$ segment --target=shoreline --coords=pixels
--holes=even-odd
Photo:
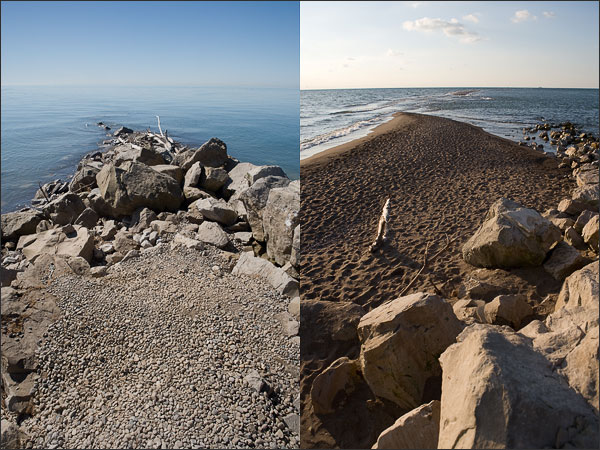
[[[502,294],[524,295],[537,317],[543,318],[553,306],[562,284],[540,266],[505,271],[478,269],[463,261],[461,247],[481,224],[490,206],[501,197],[510,198],[527,208],[532,208],[542,213],[555,207],[562,198],[570,198],[574,185],[570,170],[561,159],[492,134],[474,125],[440,117],[411,113],[401,113],[366,137],[332,148],[301,162],[302,194],[302,239],[301,398],[302,406],[301,439],[303,448],[370,448],[380,432],[400,416],[388,405],[379,403],[367,390],[351,398],[331,416],[319,416],[310,398],[312,383],[332,362],[341,357],[356,359],[361,349],[357,337],[340,343],[318,327],[334,332],[345,323],[351,323],[369,311],[398,297],[422,266],[425,249],[431,254],[443,253],[428,265],[428,274],[419,278],[403,295],[419,292],[433,292],[435,286],[451,304],[464,297],[460,293],[468,279],[475,278],[488,285],[502,287]],[[390,198],[389,242],[375,253],[369,251],[383,206]],[[365,432],[348,432],[348,423],[354,424]],[[443,252],[447,239],[456,239]],[[369,412],[365,401],[374,402]]]

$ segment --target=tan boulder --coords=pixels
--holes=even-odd
[[[597,254],[599,250],[599,216],[595,215],[589,220],[583,228],[582,232],[582,236],[585,243]]]
[[[393,425],[383,431],[372,449],[438,449],[438,441],[440,414],[440,401],[434,400],[426,404],[422,405],[401,416]]]
[[[178,154],[174,158],[173,163],[186,171],[195,163],[198,162],[203,166],[214,167],[219,167],[224,165],[227,161],[227,147],[225,143],[217,138],[212,138],[197,149],[191,149]]]
[[[167,164],[160,164],[158,165],[152,165],[152,169],[161,173],[172,177],[179,183],[183,182],[184,175],[182,170],[179,166]]]
[[[555,308],[555,312],[564,307],[568,309],[572,309],[576,306],[598,305],[599,287],[598,283],[599,271],[599,263],[597,260],[589,264],[566,278],[561,289]]]
[[[267,202],[262,212],[262,221],[264,233],[264,237],[267,243],[267,254],[269,258],[277,264],[281,266],[290,261],[293,247],[294,230],[299,224],[300,220],[299,216],[300,208],[300,186],[299,181],[292,181],[288,186],[280,188],[274,188],[270,190]]]
[[[16,248],[22,248],[23,254],[30,262],[34,262],[40,256],[44,254],[68,257],[73,257],[80,256],[90,263],[93,255],[94,243],[94,237],[87,228],[76,225],[75,226],[67,225],[67,226],[42,232],[34,235],[24,236],[20,238]]]
[[[544,269],[556,279],[559,280],[563,280],[572,273],[588,264],[590,260],[581,255],[579,251],[565,241],[560,241],[551,251],[548,259],[543,265]]]
[[[439,437],[438,448],[561,448],[571,446],[584,448],[595,447],[598,441],[598,418],[583,398],[562,381],[560,376],[554,372],[547,359],[533,348],[529,339],[506,327],[476,324],[466,328],[457,338],[457,343],[449,347],[440,357],[443,373]]]
[[[487,323],[499,325],[509,325],[515,330],[519,329],[523,320],[529,316],[533,315],[533,309],[527,302],[525,297],[520,295],[500,295],[485,305],[484,310],[485,319]]]
[[[375,395],[391,400],[402,408],[413,409],[421,404],[426,386],[441,376],[441,369],[437,358],[455,339],[462,329],[462,324],[456,317],[449,303],[437,295],[422,293],[417,293],[399,298],[372,310],[361,318],[357,330],[361,345],[360,360],[362,373],[367,383]]]
[[[17,240],[20,236],[32,234],[36,233],[36,229],[39,223],[43,220],[44,216],[36,210],[28,209],[28,210],[2,214],[1,217],[1,225],[2,241],[8,241]]]
[[[485,217],[484,222],[471,238],[464,245],[462,251],[464,260],[468,263],[478,267],[497,268],[508,268],[541,265],[552,245],[561,239],[561,233],[559,229],[533,209],[525,208],[513,201],[501,198],[492,205]]]
[[[323,415],[334,413],[341,406],[339,403],[349,396],[355,389],[357,385],[361,382],[360,365],[357,360],[351,360],[345,356],[336,360],[332,363],[314,379],[310,393],[312,403],[315,413]]]

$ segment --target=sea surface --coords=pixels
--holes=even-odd
[[[517,141],[522,137],[522,127],[533,125],[543,120],[551,122],[572,121],[585,131],[599,135],[599,89],[500,88],[402,88],[392,89],[303,90],[300,95],[300,147],[302,159],[324,150],[367,135],[373,128],[391,119],[395,112],[412,112],[445,117],[476,125],[493,134]],[[550,150],[549,145],[545,144],[546,149]]]
[[[101,121],[111,127],[113,133],[121,124],[133,129],[151,129],[158,132],[156,115],[160,116],[162,130],[168,130],[169,136],[191,147],[198,147],[212,137],[218,137],[227,144],[229,154],[237,159],[258,164],[273,164],[281,166],[290,178],[297,179],[299,175],[299,93],[297,89],[270,88],[130,87],[1,87],[1,213],[15,210],[28,204],[41,184],[57,179],[65,180],[72,176],[82,155],[97,149],[103,140],[108,139],[107,132],[95,125]]]

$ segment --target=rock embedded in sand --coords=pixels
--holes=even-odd
[[[403,408],[412,409],[422,404],[425,396],[430,395],[425,389],[432,389],[442,372],[437,358],[455,339],[462,329],[462,325],[455,315],[450,304],[436,294],[418,293],[408,296],[400,297],[369,312],[361,318],[357,330],[361,345],[360,360],[363,376],[374,394],[392,401]]]
[[[316,414],[322,415],[334,413],[341,403],[354,391],[356,386],[363,381],[360,372],[360,363],[356,360],[351,360],[345,356],[336,360],[332,363],[324,370],[316,376],[312,384],[310,394],[314,410]]]
[[[583,256],[576,249],[565,241],[560,241],[551,251],[548,259],[543,266],[545,270],[558,280],[563,280],[573,272],[583,267],[591,261]]]
[[[566,385],[552,369],[546,358],[533,349],[529,340],[507,327],[475,324],[466,328],[457,338],[457,343],[449,347],[440,357],[443,373],[439,439],[437,448],[544,448],[567,445],[584,448],[598,445],[598,419],[583,398]]]
[[[130,215],[137,209],[141,207],[147,207],[155,211],[176,211],[183,200],[182,192],[177,181],[171,177],[156,171],[145,165],[135,162],[127,161],[117,168],[114,164],[106,164],[97,175],[97,180],[101,196],[110,207],[110,214],[116,217]]]
[[[393,425],[382,432],[372,449],[434,449],[438,448],[438,441],[440,414],[440,401],[433,400],[427,404],[422,405],[405,414],[396,421]]]
[[[483,224],[465,244],[462,251],[464,260],[468,263],[478,267],[497,268],[508,268],[541,265],[548,251],[554,243],[561,239],[561,234],[559,229],[533,209],[525,208],[513,201],[501,198],[492,205],[485,217]]]

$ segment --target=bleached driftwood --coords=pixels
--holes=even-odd
[[[389,219],[390,209],[390,199],[388,198],[383,208],[382,213],[379,220],[376,238],[372,245],[371,244],[370,251],[372,252],[381,246],[382,243],[386,241],[387,237],[387,223]]]
[[[161,136],[165,137],[164,136],[164,135],[161,128],[160,121],[160,117],[157,115],[156,115],[158,123],[158,128],[160,132]]]

